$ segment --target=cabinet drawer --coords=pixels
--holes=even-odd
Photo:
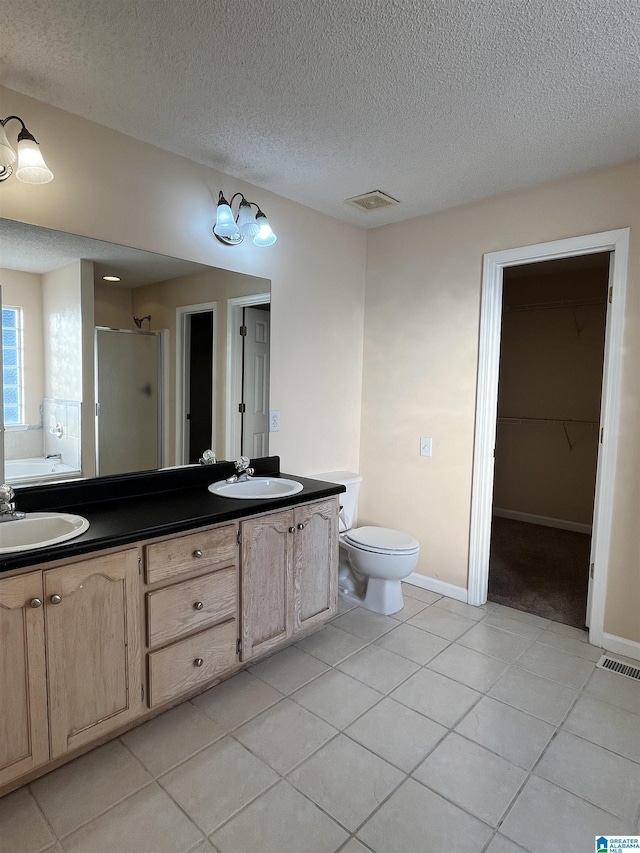
[[[184,634],[223,620],[236,617],[237,601],[237,573],[234,566],[210,574],[182,582],[169,587],[147,593],[148,641],[150,647],[158,646],[177,638]]]
[[[145,549],[146,575],[147,583],[151,584],[172,579],[189,572],[223,563],[235,563],[237,559],[237,538],[236,525],[232,524],[218,528],[194,533],[147,545]]]
[[[236,664],[237,620],[232,620],[205,630],[194,636],[177,642],[166,648],[149,654],[149,707],[154,708],[198,686],[214,679],[219,674]]]

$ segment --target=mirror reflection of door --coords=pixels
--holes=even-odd
[[[213,372],[214,344],[214,316],[212,311],[187,314],[186,337],[187,354],[186,365],[186,428],[186,461],[196,464],[205,450],[214,447],[213,434],[213,406],[214,376]]]
[[[244,307],[243,312],[243,383],[241,437],[242,453],[253,458],[268,455],[269,383],[270,314],[268,305],[254,307]]]
[[[96,464],[98,476],[154,469],[160,466],[160,398],[159,391],[161,339],[157,333],[126,331],[96,327]]]

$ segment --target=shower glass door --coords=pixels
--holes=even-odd
[[[159,467],[161,442],[160,431],[160,391],[161,339],[158,333],[108,329],[97,327],[96,333],[96,471],[99,476],[155,469]]]

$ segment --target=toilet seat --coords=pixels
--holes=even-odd
[[[342,535],[346,543],[358,549],[374,553],[392,555],[399,554],[408,555],[417,553],[419,549],[418,539],[404,532],[382,527],[365,526],[350,530]]]

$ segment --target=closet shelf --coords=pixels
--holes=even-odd
[[[598,421],[593,421],[573,419],[528,418],[497,417],[497,424],[504,424],[519,425],[517,424],[533,425],[562,426],[569,450],[572,450],[576,442],[572,442],[567,427],[576,425],[591,428],[596,428],[600,425]]]
[[[606,296],[598,297],[548,302],[519,304],[504,306],[504,313],[526,311],[581,307],[595,305],[606,305]]]
[[[576,425],[585,425],[591,427],[598,427],[599,421],[593,421],[573,419],[569,418],[565,419],[537,418],[517,417],[505,417],[499,416],[496,422],[503,424],[543,424],[555,426]]]

